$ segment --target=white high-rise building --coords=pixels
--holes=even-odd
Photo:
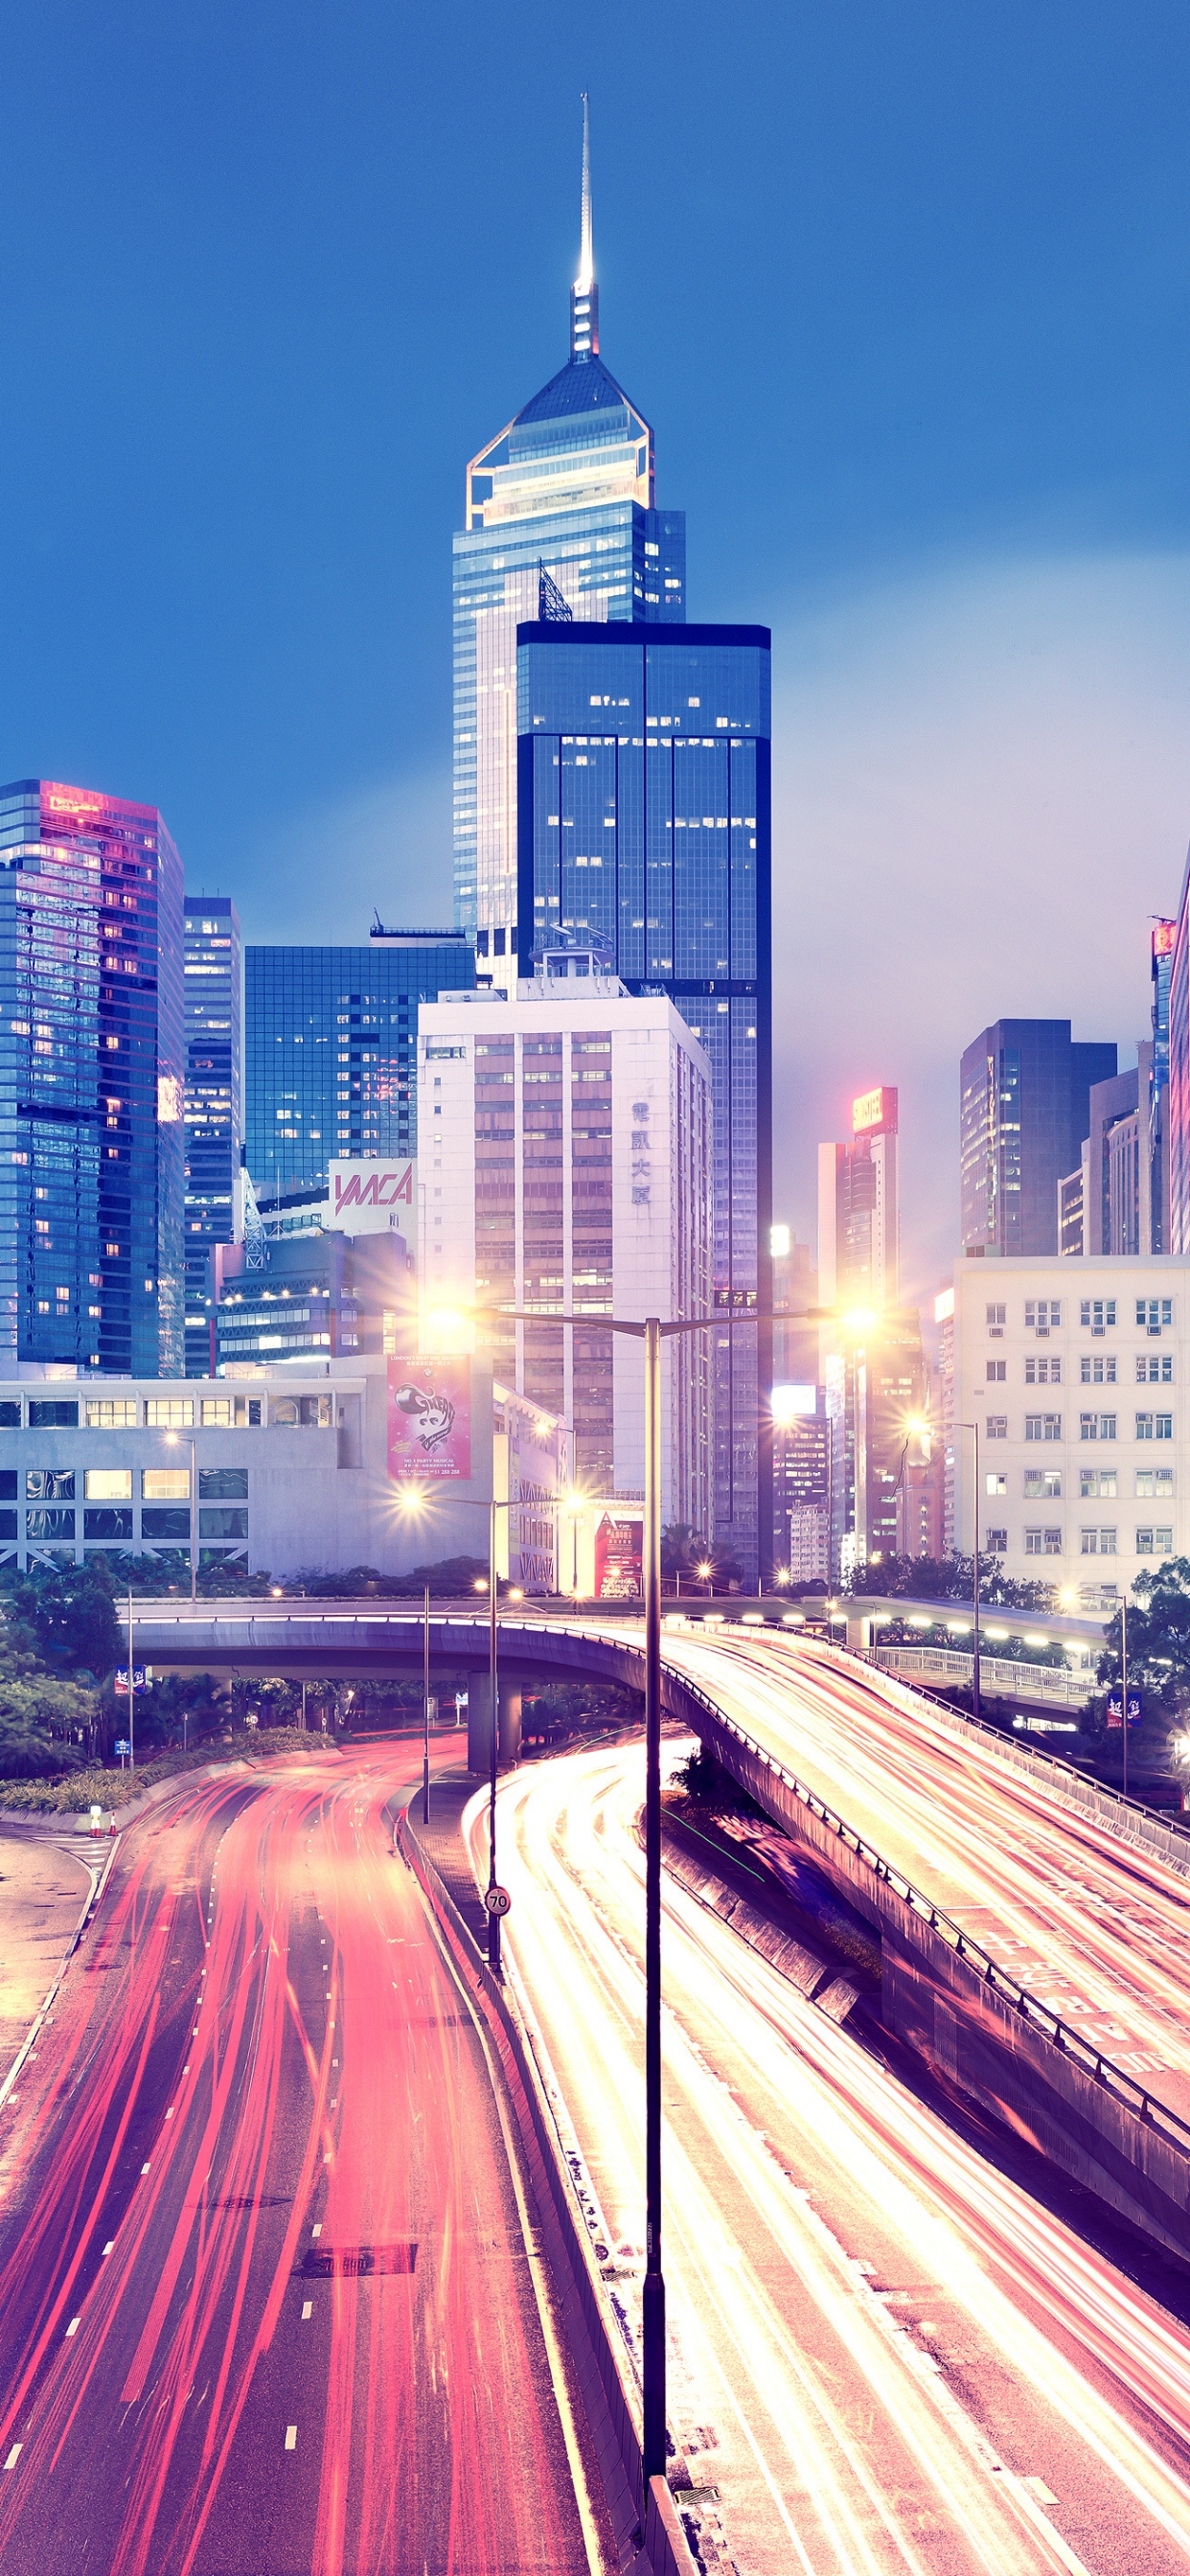
[[[709,1061],[699,1039],[664,996],[630,997],[617,977],[599,973],[596,952],[548,952],[541,975],[514,988],[444,996],[419,1011],[419,1252],[424,1338],[433,1343],[436,1310],[468,1305],[513,1307],[532,1320],[478,1328],[478,1347],[490,1352],[500,1379],[572,1425],[577,1485],[590,1493],[631,1498],[644,1491],[644,1430],[641,1344],[607,1330],[604,1316],[677,1318],[711,1313],[712,1114]],[[710,1522],[712,1329],[663,1346],[663,1518],[706,1532]],[[558,1325],[561,1315],[582,1319],[572,1330]]]
[[[1110,1607],[1145,1570],[1190,1551],[1190,1413],[1181,1401],[1190,1373],[1190,1263],[1172,1257],[1065,1257],[960,1259],[954,1271],[954,1387],[952,1424],[955,1542],[964,1554],[972,1550],[977,1501],[980,1557],[996,1559],[1013,1578],[1042,1580],[1077,1607]],[[978,1491],[975,1484],[972,1422],[979,1432]]]

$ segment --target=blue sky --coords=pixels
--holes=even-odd
[[[1190,159],[1185,146],[1190,30],[1184,7],[1015,5],[647,6],[390,9],[303,3],[9,1],[0,11],[6,173],[0,259],[8,369],[0,432],[0,776],[55,773],[161,803],[196,884],[235,892],[250,936],[356,936],[371,912],[428,920],[449,906],[449,548],[466,456],[562,361],[577,231],[578,91],[591,88],[604,355],[657,426],[660,497],[688,510],[691,614],[770,620],[777,644],[781,1193],[805,1228],[816,1134],[835,1132],[850,1088],[899,1079],[905,1098],[910,1271],[927,1286],[951,1241],[956,1051],[985,1019],[1020,1007],[1073,1015],[1077,1034],[1134,1037],[1143,1025],[1145,915],[1175,900],[1190,812],[1185,704],[1190,672]]]

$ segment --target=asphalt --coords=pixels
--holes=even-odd
[[[191,1784],[125,1836],[101,1907],[64,1982],[58,2010],[0,2133],[0,2568],[5,2576],[341,2576],[582,2576],[589,2564],[531,2262],[482,2039],[434,1940],[415,1880],[391,1848],[391,1817],[421,1760],[406,1747],[362,1751],[334,1768],[297,1762],[241,1780]]]

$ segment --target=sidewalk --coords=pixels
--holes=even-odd
[[[461,1833],[461,1820],[465,1807],[484,1783],[460,1764],[432,1776],[429,1825],[422,1822],[422,1794],[420,1786],[409,1799],[408,1820],[410,1830],[439,1875],[475,1943],[478,1957],[487,1958],[487,1915],[471,1869]]]
[[[0,2077],[6,2074],[57,1975],[88,1896],[91,1874],[84,1859],[47,1840],[32,1842],[6,1836],[0,1839]],[[106,1844],[99,1851],[100,1860],[106,1856]]]

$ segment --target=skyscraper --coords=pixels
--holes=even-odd
[[[467,468],[465,524],[454,540],[455,919],[460,928],[478,931],[479,970],[503,984],[516,981],[517,916],[516,629],[521,620],[680,622],[685,614],[685,514],[656,509],[653,429],[609,372],[599,354],[598,292],[593,267],[588,123],[585,98],[580,268],[571,297],[569,363],[474,457]]]
[[[183,890],[180,858],[157,809],[56,782],[25,780],[0,789],[0,1360],[73,1364],[109,1374],[181,1375],[184,1361],[183,1244]]]
[[[546,619],[521,624],[518,647],[518,918],[522,976],[560,939],[597,947],[631,993],[666,993],[700,1040],[711,1062],[715,1135],[713,1293],[719,1309],[768,1309],[771,1205],[771,910],[770,633],[758,626],[692,625],[668,633],[625,622],[566,624]],[[753,1575],[767,1567],[771,1544],[771,1454],[760,1438],[759,1390],[771,1387],[771,1326],[710,1335],[715,1345],[713,1537]]]
[[[226,896],[203,896],[187,904],[185,916],[185,1106],[186,1162],[185,1221],[186,1374],[205,1377],[210,1367],[209,1250],[215,1244],[232,1242],[239,1230],[237,1205],[243,1131],[241,1068],[242,1003],[240,926],[235,904]]]
[[[969,1253],[1036,1256],[1058,1252],[1058,1183],[1079,1163],[1083,1139],[1089,1134],[1089,1088],[1117,1072],[1117,1046],[1109,1043],[1072,1043],[1069,1020],[1008,1020],[991,1025],[965,1050],[961,1063],[961,1219],[963,1248]]]
[[[896,1087],[882,1086],[857,1097],[852,1104],[852,1138],[846,1142],[819,1145],[819,1220],[818,1283],[820,1300],[827,1306],[871,1308],[879,1312],[899,1305],[898,1095]]]
[[[249,947],[246,952],[246,1160],[259,1196],[327,1183],[330,1158],[411,1155],[416,1147],[417,1006],[445,989],[474,986],[474,958],[469,938],[461,932],[376,930],[365,947]]]

